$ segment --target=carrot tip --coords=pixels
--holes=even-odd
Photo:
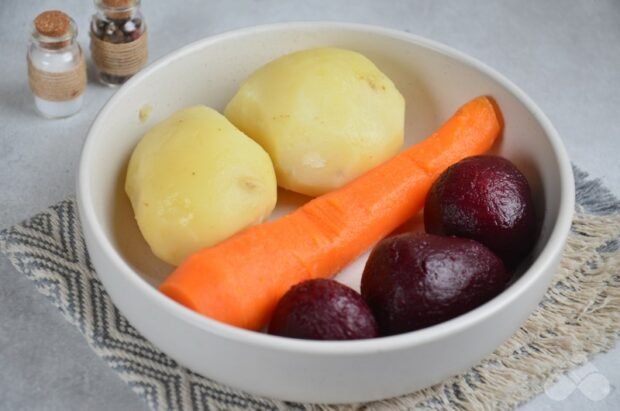
[[[160,291],[167,296],[178,303],[194,311],[199,312],[198,308],[192,301],[183,291],[183,290],[173,285],[168,283],[163,283],[159,288]]]
[[[499,126],[500,132],[504,129],[504,124],[505,124],[502,112],[497,102],[494,97],[488,96],[484,96],[489,102],[492,106],[496,118]]]

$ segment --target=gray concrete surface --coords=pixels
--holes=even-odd
[[[506,75],[527,92],[546,112],[562,136],[573,161],[604,181],[617,194],[620,190],[620,0],[486,1],[345,0],[341,1],[213,0],[175,2],[162,0],[144,1],[144,10],[150,29],[151,61],[191,41],[235,28],[258,24],[294,20],[332,20],[370,23],[407,31],[442,42],[480,59]],[[84,110],[70,119],[53,121],[42,119],[34,113],[26,79],[25,53],[31,20],[44,9],[62,8],[75,18],[81,30],[79,39],[86,48],[88,20],[93,8],[91,2],[80,0],[51,1],[3,0],[0,4],[0,73],[0,227],[9,226],[72,194],[80,148],[88,128],[96,113],[114,91],[91,83],[88,88]],[[140,410],[146,407],[89,349],[79,334],[4,258],[0,256],[0,410]],[[611,352],[597,356],[582,373],[598,371],[598,391],[610,389],[608,394],[598,396],[578,385],[565,400],[543,394],[523,406],[523,410],[620,410],[620,348]],[[578,373],[571,375],[576,382],[581,378]]]

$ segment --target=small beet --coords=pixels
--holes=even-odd
[[[464,313],[486,302],[501,292],[510,280],[510,276],[499,258],[483,245],[473,240],[451,237],[444,237],[422,233],[405,233],[382,240],[371,252],[363,273],[361,285],[361,293],[373,312],[382,335],[398,334],[426,327],[448,320]]]
[[[324,279],[314,279],[305,281],[292,287],[280,300],[276,308],[268,330],[270,334],[294,338],[321,340],[344,340],[374,338],[378,336],[378,327],[370,309],[360,295],[352,289],[334,280]]]
[[[466,158],[450,167],[433,183],[426,200],[424,212],[425,231],[429,233],[469,238],[478,241],[489,248],[500,257],[509,268],[515,268],[532,249],[537,235],[537,222],[530,187],[526,178],[510,161],[501,157],[485,155]]]

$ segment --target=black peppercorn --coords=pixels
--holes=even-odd
[[[98,11],[93,17],[91,25],[91,49],[94,61],[100,80],[105,84],[114,86],[122,84],[146,64],[147,58],[146,27],[139,8],[140,0],[95,0]]]

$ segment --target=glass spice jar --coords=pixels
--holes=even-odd
[[[92,56],[99,80],[105,85],[114,86],[121,85],[137,72],[147,63],[148,55],[146,25],[140,10],[140,0],[93,0],[98,11],[92,16],[90,32]]]
[[[40,114],[49,118],[60,118],[72,115],[81,109],[83,102],[83,94],[86,88],[86,66],[82,50],[77,41],[77,28],[75,23],[64,11],[52,10],[39,14],[34,20],[30,43],[27,54],[28,74],[30,87],[34,97],[35,107]]]

